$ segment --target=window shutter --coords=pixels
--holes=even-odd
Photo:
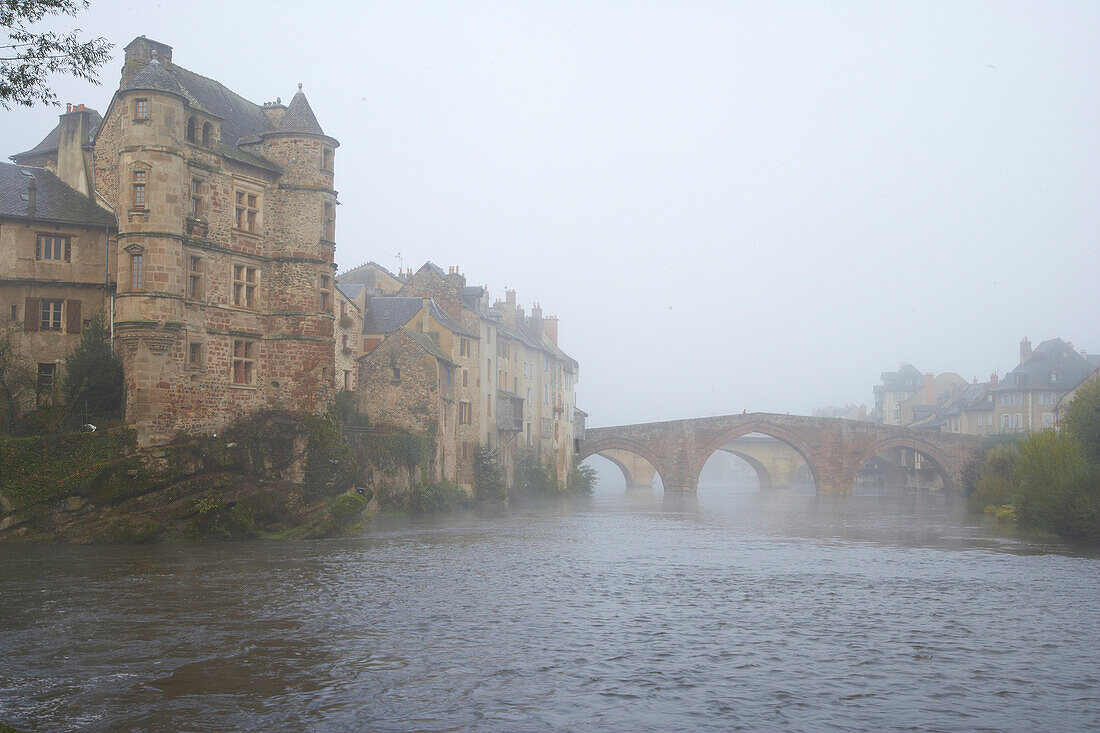
[[[64,238],[64,260],[67,262],[71,262],[71,238]]]
[[[70,299],[65,302],[66,310],[66,329],[67,333],[75,334],[81,332],[82,321],[81,314],[81,301],[77,299]]]
[[[40,261],[42,253],[42,237],[37,235],[35,242],[35,259]]]
[[[27,297],[25,300],[25,311],[24,332],[37,332],[39,328],[40,315],[38,298]]]

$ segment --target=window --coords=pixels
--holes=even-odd
[[[235,212],[235,225],[237,229],[253,233],[258,232],[258,225],[259,207],[258,194],[245,191],[235,191],[235,198],[236,205]]]
[[[1044,392],[1040,394],[1039,399],[1039,403],[1043,405],[1047,405],[1052,404],[1052,393]]]
[[[464,440],[461,445],[461,453],[463,461],[470,461],[470,443]]]
[[[492,395],[487,395],[486,410],[486,418],[492,418],[492,413],[491,409],[492,405]]]
[[[463,368],[462,373],[462,384],[463,388],[468,387],[468,370]]]
[[[188,277],[187,294],[189,298],[198,299],[202,297],[203,291],[203,257],[193,256],[188,257],[189,264]]]
[[[130,254],[130,290],[135,291],[143,290],[144,276],[143,254],[137,253]]]
[[[17,305],[13,304],[10,307],[10,320],[14,321],[17,320]]]
[[[322,155],[321,170],[328,172],[333,172],[334,168],[334,150],[325,146],[322,150]]]
[[[1046,412],[1042,414],[1042,426],[1045,430],[1053,427],[1053,413]]]
[[[348,335],[343,333],[342,338],[342,347],[345,351],[349,349],[348,342]]]
[[[464,337],[460,337],[460,356],[465,357],[470,356],[470,340]]]
[[[351,390],[351,370],[343,370],[343,390]]]
[[[335,206],[331,203],[324,203],[324,216],[322,236],[326,241],[335,241]]]
[[[132,173],[133,202],[132,204],[133,208],[146,208],[146,190],[147,172],[143,170],[137,170]]]
[[[232,383],[239,385],[253,385],[254,377],[255,342],[246,340],[233,340]]]
[[[463,425],[471,424],[472,420],[472,416],[471,403],[468,402],[460,401],[459,405],[458,424]]]
[[[189,117],[186,124],[186,139],[188,142],[197,143],[196,130],[197,125],[195,117]]]
[[[213,128],[210,122],[203,123],[202,134],[202,145],[209,147],[212,142],[212,132]]]
[[[250,308],[256,307],[256,289],[258,282],[258,272],[257,268],[244,265],[233,265],[233,274],[232,301],[235,306]]]
[[[401,377],[400,367],[394,366],[392,368],[392,380],[396,382],[400,381]]]
[[[1023,404],[1023,393],[1015,393],[1013,396],[1013,405],[1019,406]]]
[[[341,317],[347,316],[347,301],[340,301],[340,313]]]
[[[329,275],[321,275],[319,288],[320,292],[320,310],[323,312],[332,312],[332,302],[331,279]]]
[[[38,363],[36,402],[40,403],[47,399],[53,389],[56,375],[57,365],[54,363]]]
[[[36,242],[35,260],[71,261],[71,238],[66,236],[46,235],[38,235]]]
[[[191,180],[190,215],[197,219],[201,219],[205,213],[204,202],[204,189],[202,180],[197,178]]]
[[[1050,381],[1053,385],[1054,384],[1058,382],[1058,377],[1057,372],[1051,372],[1050,377]]]
[[[40,301],[40,331],[62,331],[62,314],[63,300],[44,299]]]
[[[136,99],[136,105],[135,120],[149,120],[149,104],[148,99]]]
[[[203,364],[203,346],[201,342],[188,342],[187,365],[192,368],[201,368]]]

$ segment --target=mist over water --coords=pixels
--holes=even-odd
[[[906,492],[839,499],[816,497],[809,488],[760,491],[747,484],[702,485],[697,497],[665,497],[659,489],[626,491],[609,477],[592,498],[432,518],[384,518],[356,538],[293,543],[258,542],[199,546],[6,548],[0,562],[0,645],[0,720],[32,730],[184,729],[439,730],[727,730],[920,729],[1080,730],[1100,727],[1100,588],[1097,558],[1004,536],[941,496]]]

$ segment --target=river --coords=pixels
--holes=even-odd
[[[1014,539],[938,495],[905,493],[834,500],[795,490],[756,491],[704,485],[695,499],[611,485],[586,498],[445,516],[381,518],[355,538],[319,541],[135,547],[3,547],[0,551],[0,721],[25,730],[615,730],[1100,730],[1100,561],[1096,554]]]

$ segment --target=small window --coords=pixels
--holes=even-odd
[[[40,331],[62,331],[62,310],[64,301],[60,299],[44,299],[40,301]]]
[[[233,383],[239,385],[250,385],[254,383],[255,342],[246,340],[233,340],[232,377]]]
[[[259,212],[259,202],[257,194],[238,190],[235,194],[235,225],[237,229],[253,233],[258,232]]]
[[[343,333],[342,338],[342,348],[346,350],[349,349],[348,340],[348,335]]]
[[[189,298],[198,299],[203,296],[203,286],[204,262],[202,257],[192,255],[188,257],[189,266],[188,273],[188,277],[187,294]]]
[[[136,105],[135,120],[149,120],[149,104],[148,99],[136,99]]]
[[[331,203],[324,203],[324,219],[322,236],[327,241],[335,241],[335,206]]]
[[[71,261],[71,238],[66,236],[44,235],[38,235],[36,243],[36,260]]]
[[[212,132],[213,128],[211,122],[204,122],[202,129],[202,145],[208,147],[212,144]]]
[[[202,219],[205,213],[204,200],[204,185],[201,179],[195,178],[191,180],[190,208],[189,209],[191,217],[198,219]]]
[[[1057,372],[1051,372],[1050,378],[1050,382],[1053,384],[1058,382],[1058,377]]]
[[[143,170],[138,170],[133,172],[132,176],[133,194],[133,208],[146,208],[146,192],[147,172]]]
[[[351,390],[351,370],[343,370],[343,390]]]
[[[462,373],[462,384],[463,388],[468,387],[468,370],[463,368]]]
[[[471,424],[472,420],[472,414],[471,403],[462,401],[459,405],[458,424],[463,425]]]
[[[144,271],[143,254],[138,253],[130,254],[130,290],[135,291],[143,290],[144,276]]]
[[[257,268],[243,265],[233,265],[232,303],[236,306],[248,308],[255,308],[257,303],[256,290],[259,279],[259,274]]]
[[[197,142],[197,136],[196,129],[197,125],[195,117],[189,117],[186,124],[186,139],[188,142],[195,143]]]
[[[322,150],[322,162],[321,167],[323,171],[329,172],[333,172],[334,168],[334,150],[325,146]]]
[[[188,366],[192,368],[201,368],[203,364],[203,344],[200,342],[189,342],[187,360]]]
[[[47,400],[52,392],[54,386],[57,368],[56,363],[39,363],[37,375],[37,402],[41,403]]]
[[[17,320],[17,305],[13,304],[10,307],[10,319],[13,321]]]
[[[396,366],[392,367],[392,380],[396,382],[401,380],[401,375],[400,368]]]
[[[319,288],[320,296],[320,310],[323,312],[332,312],[332,299],[331,280],[330,276],[325,275],[321,275]]]

